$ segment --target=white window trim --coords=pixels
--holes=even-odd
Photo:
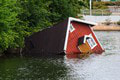
[[[89,36],[93,41],[94,43],[94,45],[90,43],[92,42],[89,41],[89,38],[87,41],[89,45],[91,48],[92,49],[96,47],[97,45],[97,44],[92,35],[91,33]]]
[[[71,23],[70,25],[70,32],[73,32],[75,29],[73,25]]]

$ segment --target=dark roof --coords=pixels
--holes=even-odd
[[[26,38],[25,43],[26,47],[30,49],[28,49],[29,51],[27,52],[33,53],[37,53],[44,52],[48,53],[46,52],[51,53],[49,52],[54,53],[60,53],[64,52],[64,48],[63,50],[64,46],[65,38],[67,29],[68,19],[65,20],[59,23],[54,25],[51,27],[38,32],[30,36],[31,37]]]

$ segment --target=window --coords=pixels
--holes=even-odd
[[[88,43],[92,50],[96,45],[97,45],[93,37],[92,36],[91,34],[90,36],[87,40]]]
[[[70,32],[73,32],[75,29],[71,23],[70,26]]]

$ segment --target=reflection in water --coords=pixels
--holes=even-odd
[[[62,58],[56,59],[51,59],[53,58],[48,59],[44,59],[32,58],[10,58],[8,59],[0,60],[0,80],[20,80],[18,79],[27,80],[25,79],[30,80],[48,80],[46,79],[50,80],[48,79],[53,80],[57,80],[62,78],[66,76],[67,69],[64,64],[63,62],[64,61],[60,59]]]
[[[106,32],[102,31],[104,32],[95,32],[101,43],[105,49],[105,52],[101,55],[97,55],[93,54],[89,57],[88,58],[83,60],[78,58],[70,59],[66,58],[66,56],[63,58],[26,58],[28,57],[22,58],[17,58],[19,57],[13,58],[0,59],[0,80],[119,80],[120,78],[119,74],[120,72],[120,44],[120,38],[119,36],[120,32]]]

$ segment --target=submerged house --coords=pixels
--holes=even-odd
[[[36,33],[30,36],[25,39],[25,54],[30,55],[40,55],[49,54],[47,55],[56,54],[74,54],[91,53],[96,53],[101,54],[104,50],[95,35],[91,28],[93,26],[97,24],[95,23],[86,21],[70,17],[69,18],[61,22],[50,27]]]

